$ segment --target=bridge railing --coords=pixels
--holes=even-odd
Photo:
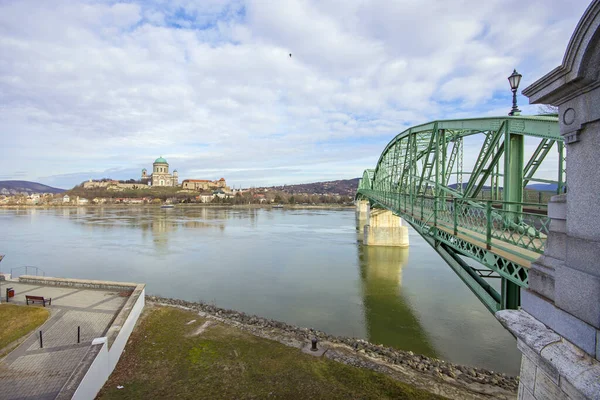
[[[515,255],[523,257],[522,249],[539,254],[543,253],[550,226],[550,219],[547,215],[547,205],[536,203],[524,203],[493,200],[485,200],[453,197],[447,194],[440,196],[405,194],[386,191],[368,190],[363,193],[376,202],[402,216],[410,216],[418,221],[421,226],[427,225],[452,232],[455,236],[460,235],[465,236],[489,249],[494,247]],[[532,254],[525,254],[525,258],[537,258]]]

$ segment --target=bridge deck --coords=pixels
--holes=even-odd
[[[491,239],[491,248],[487,250],[486,243],[486,236],[482,233],[459,226],[457,228],[457,235],[454,235],[454,230],[452,225],[448,225],[445,221],[438,220],[436,227],[461,239],[479,247],[528,269],[532,265],[530,264],[542,255],[540,253],[525,249],[502,240],[494,238]],[[418,215],[407,212],[407,214],[420,221],[432,227],[435,225],[427,218],[423,219]],[[498,234],[495,236],[500,236],[501,231],[495,230],[491,230]],[[540,239],[534,239],[532,240],[540,241]]]

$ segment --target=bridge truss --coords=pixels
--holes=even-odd
[[[556,117],[546,116],[514,116],[504,117],[435,121],[410,128],[396,136],[384,149],[375,169],[365,170],[356,194],[356,200],[368,200],[372,207],[388,209],[409,223],[438,253],[486,306],[492,312],[506,308],[517,308],[520,304],[520,287],[528,287],[528,270],[532,262],[543,253],[550,223],[547,213],[547,202],[552,194],[562,193],[566,190],[565,173],[565,149]],[[533,183],[553,184],[554,193],[527,190],[526,186]],[[499,291],[489,282],[489,278],[499,278],[501,282]]]

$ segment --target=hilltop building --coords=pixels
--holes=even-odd
[[[153,164],[153,171],[151,175],[148,175],[146,168],[142,169],[141,181],[146,184],[150,182],[152,186],[161,186],[174,187],[178,186],[178,171],[174,169],[173,174],[169,174],[169,165],[166,159],[162,157],[157,158]]]
[[[213,181],[207,180],[191,179],[187,179],[182,182],[182,189],[201,191],[206,190],[214,190],[219,189],[227,191],[230,191],[229,187],[226,186],[226,182],[224,178],[219,178],[221,179]]]
[[[217,180],[186,179],[180,184],[177,170],[173,170],[173,174],[169,173],[169,165],[166,159],[161,156],[154,161],[151,175],[144,167],[141,172],[141,178],[137,180],[132,179],[123,181],[107,179],[97,180],[91,180],[83,183],[83,188],[90,189],[102,188],[113,191],[136,190],[142,189],[147,190],[157,187],[180,187],[184,190],[204,192],[212,192],[211,196],[216,195],[220,197],[231,193],[231,189],[226,184],[225,178],[221,178]]]

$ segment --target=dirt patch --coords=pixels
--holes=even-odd
[[[199,327],[193,332],[188,336],[197,336],[205,332],[207,328],[214,324],[214,322],[209,320],[207,320]]]

